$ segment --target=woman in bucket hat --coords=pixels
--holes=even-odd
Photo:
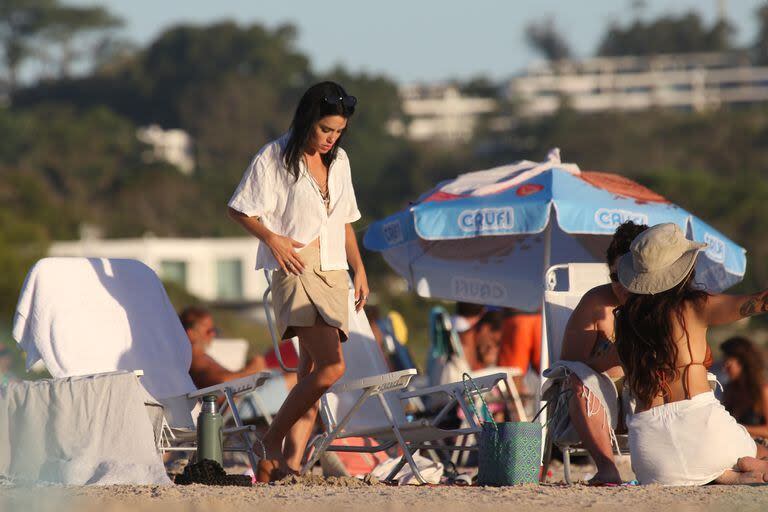
[[[707,345],[706,334],[709,326],[725,324],[768,311],[768,290],[752,295],[711,295],[695,286],[695,266],[697,255],[707,245],[687,239],[675,223],[655,225],[637,236],[630,246],[630,252],[620,259],[617,272],[621,283],[631,294],[624,304],[615,309],[616,347],[627,377],[627,383],[636,401],[635,413],[627,419],[633,470],[642,484],[685,485],[755,483],[768,481],[768,449],[757,446],[748,433],[725,409],[713,394],[704,362]]]

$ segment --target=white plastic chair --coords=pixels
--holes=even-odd
[[[123,371],[134,371],[145,388],[164,407],[164,426],[158,445],[160,451],[196,451],[196,436],[194,410],[198,400],[207,395],[223,395],[222,413],[230,408],[236,427],[224,431],[225,438],[238,440],[241,445],[226,445],[224,450],[245,452],[254,468],[257,462],[249,435],[254,433],[255,427],[242,425],[234,397],[257,388],[269,377],[269,373],[261,373],[198,390],[190,378],[191,346],[161,282],[151,269],[139,261],[126,259],[52,257],[39,260],[29,272],[21,292],[14,321],[13,336],[27,355],[27,370],[41,359],[53,378],[60,378]]]
[[[448,446],[443,441],[448,438],[478,434],[482,430],[469,408],[463,382],[458,382],[412,390],[406,390],[418,370],[413,369],[389,372],[381,350],[375,340],[364,312],[354,310],[354,290],[349,291],[349,339],[342,345],[346,366],[345,375],[320,400],[320,412],[325,431],[311,443],[309,458],[301,472],[310,470],[325,451],[338,451],[371,453],[383,451],[397,445],[402,449],[403,457],[388,476],[387,480],[393,479],[407,462],[419,483],[426,483],[411,455],[420,449],[443,451],[477,450],[476,446]],[[407,418],[403,403],[411,399],[440,394],[447,397],[445,404],[436,415],[428,419],[414,420]],[[480,392],[485,393],[504,382],[508,395],[510,388],[505,372],[473,378]],[[456,406],[460,407],[468,421],[468,425],[455,429],[443,429],[438,426]],[[380,444],[370,447],[346,446],[333,446],[333,440],[348,437],[372,437]],[[264,305],[274,344],[278,342],[267,297],[269,289],[265,293]],[[474,390],[468,395],[473,401],[477,398]],[[270,275],[265,273],[270,284]]]
[[[585,293],[593,288],[610,282],[608,266],[601,263],[573,263],[551,266],[545,275],[545,286],[543,310],[542,351],[542,368],[546,368],[560,359],[565,330],[571,314]],[[549,461],[553,444],[559,447],[563,454],[564,470],[566,483],[571,484],[570,465],[570,457],[581,444],[552,439],[550,430],[545,428],[543,463],[545,476]],[[546,380],[542,378],[542,388]],[[542,419],[546,419],[546,414],[542,414]]]

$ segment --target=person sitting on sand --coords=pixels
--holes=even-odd
[[[768,311],[768,290],[752,295],[709,294],[695,285],[695,265],[698,254],[707,244],[689,241],[675,223],[655,225],[641,234],[631,243],[630,252],[618,261],[618,280],[630,293],[624,302],[615,309],[616,351],[626,375],[626,384],[637,402],[634,413],[627,418],[633,472],[641,484],[682,485],[701,485],[709,483],[734,484],[768,482],[768,449],[757,445],[743,426],[739,425],[716,398],[711,388],[704,363],[707,349],[706,335],[709,327],[726,324]]]
[[[191,306],[184,309],[179,316],[181,322],[192,346],[192,359],[189,372],[194,383],[199,389],[250,375],[265,369],[266,365],[264,357],[257,355],[252,358],[241,371],[234,372],[226,369],[205,352],[216,336],[216,330],[212,316],[208,310],[195,306]]]
[[[633,239],[648,228],[628,220],[617,228],[606,251],[606,256],[611,282],[594,288],[585,293],[571,315],[565,329],[561,352],[561,361],[545,372],[545,376],[553,377],[558,370],[561,376],[568,376],[564,389],[570,390],[566,416],[562,409],[555,413],[562,416],[560,420],[553,420],[555,438],[580,441],[591,456],[597,467],[597,473],[590,481],[592,485],[621,483],[621,478],[613,457],[612,439],[614,429],[620,426],[622,387],[624,375],[614,351],[612,360],[609,354],[614,338],[613,309],[622,303],[627,293],[618,282],[616,267],[619,257],[627,253]]]
[[[764,371],[764,362],[761,353],[749,339],[738,336],[729,339],[722,343],[720,347],[724,357],[723,367],[728,376],[728,381],[725,386],[722,401],[726,409],[740,424],[744,425],[752,437],[760,440],[764,445],[768,436],[768,383],[765,378]]]

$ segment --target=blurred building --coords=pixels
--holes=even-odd
[[[261,302],[267,285],[263,272],[254,270],[257,241],[253,238],[159,238],[148,236],[143,238],[127,239],[103,239],[89,237],[76,241],[56,242],[51,245],[48,255],[55,256],[101,257],[110,258],[127,258],[140,260],[149,266],[165,281],[172,281],[183,287],[190,293],[206,301],[224,303],[235,305]]]
[[[768,101],[768,67],[753,66],[745,53],[726,53],[682,54],[639,57],[594,58],[583,60],[565,60],[541,64],[530,68],[509,82],[506,93],[509,100],[521,102],[520,115],[535,116],[547,115],[556,111],[564,100],[574,110],[585,112],[596,112],[608,110],[642,110],[655,107],[674,108],[697,111],[724,106],[742,106]]]
[[[173,129],[165,130],[158,125],[154,124],[137,129],[137,139],[153,148],[144,154],[144,160],[149,161],[165,161],[176,167],[184,174],[188,175],[195,169],[195,162],[192,149],[192,139],[188,133],[179,129]]]
[[[490,116],[498,110],[498,100],[494,98],[465,96],[454,85],[415,85],[400,87],[400,93],[404,118],[391,121],[389,125],[390,133],[416,141],[437,140],[447,142],[465,142],[472,138],[482,119]]]

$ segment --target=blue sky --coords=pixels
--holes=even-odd
[[[122,33],[137,43],[146,43],[166,27],[180,23],[205,24],[223,19],[233,19],[242,24],[259,22],[271,27],[289,21],[299,28],[299,48],[309,55],[316,71],[321,71],[340,63],[351,70],[384,74],[400,82],[429,81],[469,77],[482,74],[497,79],[507,77],[538,59],[524,41],[524,27],[529,21],[552,15],[577,56],[587,56],[592,54],[607,24],[614,20],[624,22],[634,18],[630,0],[473,0],[469,1],[431,0],[336,0],[326,1],[288,0],[268,2],[261,0],[64,0],[65,4],[104,5],[127,21]],[[645,0],[644,18],[695,9],[709,22],[717,16],[717,0]],[[738,29],[737,40],[743,43],[753,40],[757,29],[754,12],[765,0],[725,0],[728,16]]]

